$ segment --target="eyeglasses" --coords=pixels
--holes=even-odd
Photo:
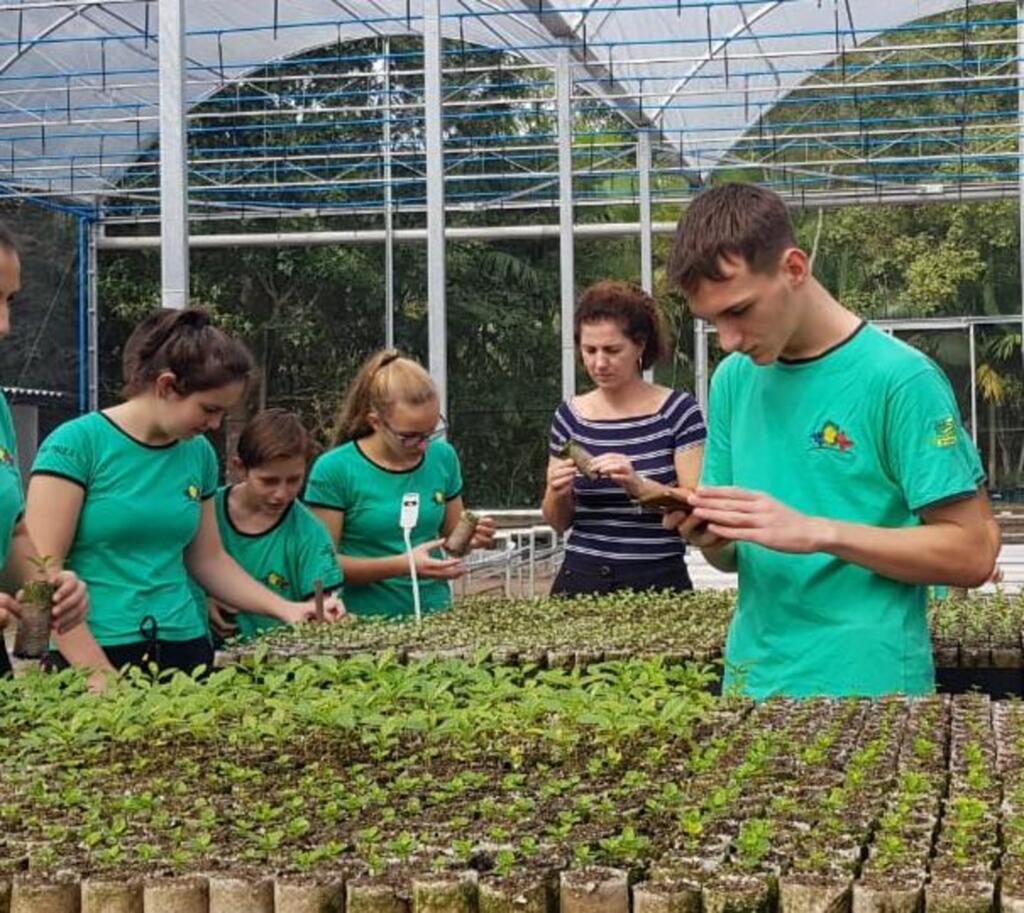
[[[430,432],[403,432],[393,428],[382,416],[380,420],[382,425],[406,447],[412,447],[438,439],[445,435],[447,431],[447,423],[445,417],[439,416],[439,427]]]

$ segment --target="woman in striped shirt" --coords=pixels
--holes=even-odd
[[[699,406],[691,394],[646,382],[642,372],[659,361],[668,349],[664,323],[654,300],[634,284],[609,280],[597,283],[584,292],[575,311],[574,332],[582,361],[596,388],[559,405],[552,423],[546,489],[542,507],[545,520],[560,532],[570,528],[564,564],[552,587],[552,594],[607,592],[623,588],[692,590],[684,559],[684,544],[677,534],[662,527],[660,511],[641,507],[637,502],[651,481],[671,485],[695,486],[699,478],[706,430]],[[578,473],[572,460],[561,458],[558,453],[568,440],[576,441],[594,456],[592,468],[599,476],[592,480]]]

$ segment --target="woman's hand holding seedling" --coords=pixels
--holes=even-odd
[[[629,458],[622,454],[614,453],[605,453],[593,458],[590,465],[593,472],[597,473],[601,477],[608,478],[622,487],[633,498],[638,497],[643,486],[643,478],[636,473]]]
[[[493,518],[488,516],[480,517],[473,535],[470,541],[470,550],[479,548],[488,549],[492,547],[494,537],[496,530],[496,524]]]
[[[52,628],[59,633],[63,634],[81,624],[86,618],[89,608],[89,598],[86,584],[73,571],[65,569],[58,572],[51,578],[55,587],[52,611]]]
[[[464,574],[463,562],[458,558],[438,559],[430,553],[444,544],[444,537],[429,541],[413,549],[413,554],[417,576],[424,578],[457,579]]]
[[[552,493],[559,497],[568,497],[572,494],[574,482],[577,472],[576,464],[572,459],[552,457],[547,470],[547,486]]]

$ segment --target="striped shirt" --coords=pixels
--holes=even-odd
[[[665,484],[677,484],[674,454],[703,444],[707,433],[699,406],[692,394],[674,389],[656,413],[621,419],[585,419],[566,401],[556,411],[550,431],[550,452],[554,457],[567,439],[575,440],[594,455],[612,452],[627,456],[638,474]],[[577,472],[574,486],[575,511],[566,549],[586,560],[660,560],[684,556],[684,545],[679,535],[662,527],[662,512],[652,509],[642,509],[630,499],[621,486],[608,479],[589,480]]]

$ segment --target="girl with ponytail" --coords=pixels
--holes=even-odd
[[[221,602],[292,623],[314,615],[313,603],[290,602],[250,578],[223,549],[212,501],[218,482],[218,458],[204,434],[219,427],[224,415],[242,396],[254,362],[243,344],[211,324],[204,311],[157,310],[142,321],[129,338],[123,355],[124,403],[62,424],[43,442],[33,466],[27,501],[26,521],[41,550],[76,571],[91,588],[93,608],[86,624],[56,638],[50,666],[76,665],[107,672],[129,663],[192,671],[213,659],[206,627],[190,588],[189,575]]]
[[[345,606],[352,615],[404,618],[414,614],[413,585],[399,521],[404,496],[414,492],[419,498],[418,520],[411,536],[422,612],[429,613],[449,607],[451,596],[447,581],[462,576],[461,560],[443,556],[440,547],[463,513],[461,468],[457,454],[446,439],[436,390],[427,372],[418,363],[391,349],[372,354],[364,363],[347,392],[335,426],[335,447],[320,457],[312,468],[304,499],[325,524],[336,547],[345,578]],[[487,547],[493,538],[494,522],[485,516],[479,522],[469,547]]]

